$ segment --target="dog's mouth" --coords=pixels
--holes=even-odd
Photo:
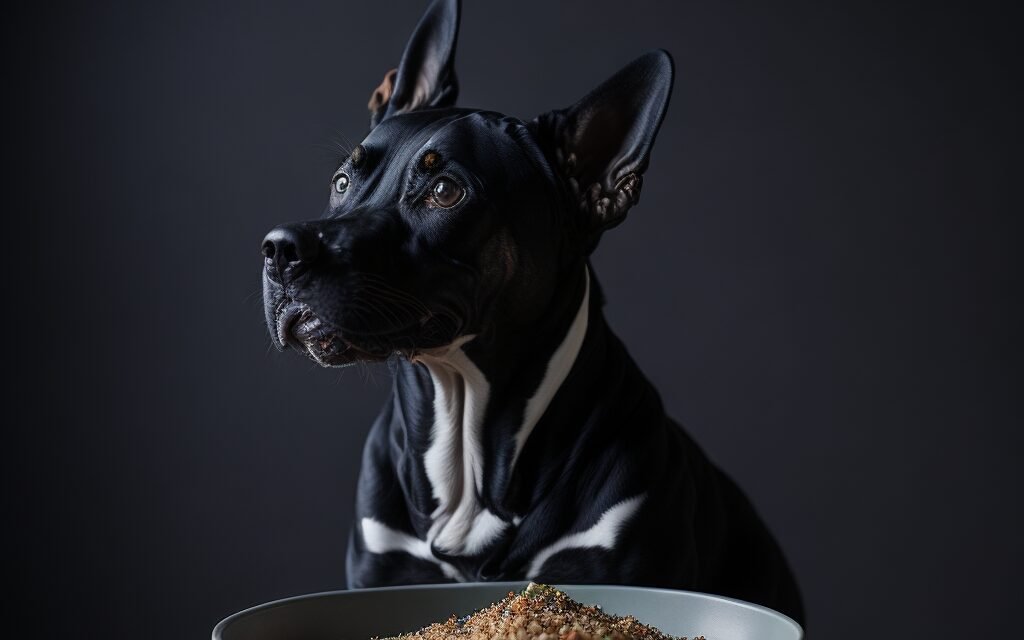
[[[282,348],[290,347],[309,356],[319,364],[326,367],[335,367],[344,366],[359,361],[377,361],[386,359],[390,352],[379,352],[374,349],[357,346],[353,341],[343,336],[341,331],[334,328],[317,316],[308,305],[293,300],[282,305],[277,314],[276,330],[278,345]]]

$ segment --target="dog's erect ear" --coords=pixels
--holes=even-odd
[[[382,83],[372,94],[369,104],[371,129],[389,116],[424,108],[452,106],[457,98],[458,84],[454,69],[454,61],[460,14],[460,0],[433,0],[420,21],[407,44],[398,68],[387,73]]]
[[[668,52],[657,50],[636,59],[571,107],[541,115],[531,124],[541,142],[556,160],[587,220],[595,243],[601,232],[621,222],[629,208],[638,202],[643,174],[648,165],[651,148],[667,108],[673,82],[673,64]]]

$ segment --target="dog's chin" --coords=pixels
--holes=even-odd
[[[278,345],[282,348],[290,347],[324,367],[343,367],[359,362],[371,362],[384,361],[392,354],[392,350],[365,344],[358,337],[346,335],[322,320],[307,305],[296,302],[289,302],[280,309],[277,315],[276,328]]]

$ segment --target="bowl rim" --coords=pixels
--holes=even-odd
[[[483,587],[504,589],[508,587],[511,592],[530,581],[520,581],[441,583],[433,583],[365,588],[345,589],[308,593],[270,601],[243,609],[224,618],[216,624],[212,631],[211,640],[222,640],[222,632],[233,623],[245,616],[262,611],[266,611],[298,601],[338,596],[346,593],[416,591],[427,589],[454,590]],[[634,585],[596,584],[553,584],[555,588],[565,591],[582,588],[602,590],[607,589],[635,591],[649,593],[685,594],[706,600],[723,602],[760,612],[779,619],[782,622],[790,625],[796,630],[798,638],[803,638],[803,628],[794,620],[785,614],[761,605],[725,596],[694,591]]]

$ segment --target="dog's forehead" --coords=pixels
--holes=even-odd
[[[377,159],[377,164],[382,168],[396,168],[415,160],[428,151],[439,153],[444,159],[453,159],[481,170],[488,167],[499,169],[506,161],[519,159],[530,136],[524,122],[495,112],[463,109],[439,109],[403,114],[386,119],[371,132],[362,143]]]

